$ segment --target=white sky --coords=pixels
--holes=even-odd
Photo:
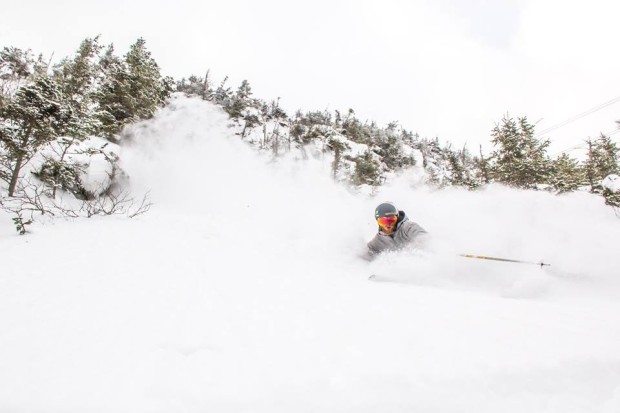
[[[543,0],[454,0],[376,1],[320,0],[302,3],[280,0],[253,2],[236,0],[155,2],[110,0],[102,1],[25,1],[3,4],[0,20],[0,45],[26,48],[59,58],[72,54],[83,38],[101,34],[103,44],[114,43],[120,55],[139,37],[143,37],[164,74],[179,78],[192,74],[203,75],[208,68],[218,81],[228,74],[235,88],[244,78],[250,81],[256,97],[268,100],[278,97],[289,113],[299,108],[307,110],[353,108],[360,118],[386,123],[394,120],[425,137],[438,136],[459,146],[466,142],[474,152],[480,142],[488,146],[490,129],[505,114],[528,117],[541,131],[620,96],[620,55],[615,52],[620,34],[620,3],[612,0],[575,1]],[[616,130],[615,120],[620,119],[620,101],[544,136],[552,139],[551,153],[573,147],[587,138]]]

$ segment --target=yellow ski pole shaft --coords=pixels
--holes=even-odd
[[[518,260],[503,258],[494,257],[478,255],[468,254],[460,254],[459,256],[467,258],[481,259],[485,260],[489,260],[505,262],[520,263],[540,265],[541,267],[545,266],[549,266],[552,264],[545,263],[541,261],[542,262],[535,262]]]

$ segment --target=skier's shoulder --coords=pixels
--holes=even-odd
[[[403,218],[398,229],[409,235],[415,235],[415,236],[423,234],[427,234],[427,231],[418,223],[413,221],[406,216],[403,211]]]

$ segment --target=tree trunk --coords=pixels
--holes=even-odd
[[[332,174],[334,181],[337,177],[337,175],[340,163],[341,157],[341,153],[340,146],[335,144],[334,149],[334,160],[332,166]]]
[[[279,146],[279,132],[277,128],[277,126],[274,130],[273,135],[273,151],[275,156],[278,156]]]
[[[16,160],[15,166],[12,174],[10,184],[8,190],[8,196],[13,197],[20,171],[22,166],[23,158],[23,152],[22,154],[21,151]]]

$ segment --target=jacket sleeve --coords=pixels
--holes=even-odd
[[[390,249],[393,243],[387,236],[385,236],[378,232],[373,238],[373,239],[369,241],[367,245],[368,249],[370,255],[374,255],[386,250]]]
[[[403,233],[403,237],[408,243],[414,247],[418,248],[422,248],[427,242],[429,236],[428,232],[424,229],[418,224],[412,221],[408,221],[404,223]]]

